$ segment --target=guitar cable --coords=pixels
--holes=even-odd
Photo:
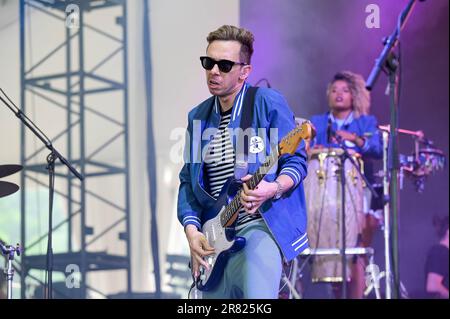
[[[194,287],[197,287],[197,285],[200,279],[200,276],[198,276],[197,280],[191,270],[192,282],[192,283],[190,287],[188,292],[187,299],[190,300],[191,292]],[[188,268],[192,270],[191,265],[191,260],[188,264]]]

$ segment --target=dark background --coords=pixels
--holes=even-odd
[[[296,116],[307,118],[314,114],[326,112],[328,108],[325,93],[327,83],[338,70],[349,70],[362,74],[366,80],[382,48],[382,38],[391,34],[397,22],[397,16],[409,1],[371,0],[241,0],[241,25],[255,33],[255,51],[252,62],[254,67],[250,82],[254,85],[260,78],[268,78],[272,87],[284,93]],[[401,34],[402,79],[399,120],[400,129],[421,130],[448,156],[449,80],[449,22],[448,0],[434,0],[417,3]],[[405,178],[400,195],[400,263],[401,281],[412,296],[424,289],[424,264],[428,248],[437,241],[432,224],[433,214],[448,215],[449,210],[448,191],[449,182],[448,167],[427,178],[424,193],[417,193],[412,180]],[[379,124],[389,124],[389,98],[385,93],[388,76],[381,74],[372,92],[372,113],[378,118]],[[366,8],[371,3],[380,7],[380,28],[367,28],[365,22],[367,15]],[[377,232],[373,245],[376,250],[376,262],[384,271],[384,248],[382,231]],[[400,139],[400,153],[410,155],[414,150],[414,144],[411,137],[403,135]],[[318,286],[309,285],[304,297],[324,297],[323,292],[312,293]]]

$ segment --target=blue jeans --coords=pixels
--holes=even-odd
[[[238,232],[236,236],[241,236],[246,238],[246,244],[244,248],[231,256],[225,268],[223,276],[219,284],[213,291],[203,292],[203,299],[278,299],[278,294],[282,271],[282,259],[280,251],[276,243],[263,220],[259,220],[252,223]]]

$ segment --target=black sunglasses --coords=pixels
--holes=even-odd
[[[200,58],[201,62],[203,68],[207,70],[212,70],[215,64],[217,64],[220,71],[226,73],[230,72],[233,66],[236,65],[247,65],[247,63],[233,62],[234,61],[225,60],[221,60],[217,61],[209,57],[205,56],[201,56]]]

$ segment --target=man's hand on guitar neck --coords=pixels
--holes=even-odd
[[[258,184],[254,190],[250,189],[245,182],[249,180],[253,175],[247,175],[241,179],[244,183],[240,196],[241,203],[246,211],[250,214],[254,214],[265,201],[274,197],[277,192],[279,185],[275,182],[267,182],[263,180]],[[282,186],[283,193],[287,191],[294,185],[294,181],[290,177],[286,175],[279,175],[277,178],[277,182]]]
[[[192,272],[196,279],[199,275],[199,267],[201,263],[205,268],[209,270],[209,265],[204,261],[202,257],[209,255],[214,253],[214,249],[210,246],[202,232],[198,231],[197,226],[190,224],[185,227],[185,233],[188,240],[190,249],[192,264]]]

